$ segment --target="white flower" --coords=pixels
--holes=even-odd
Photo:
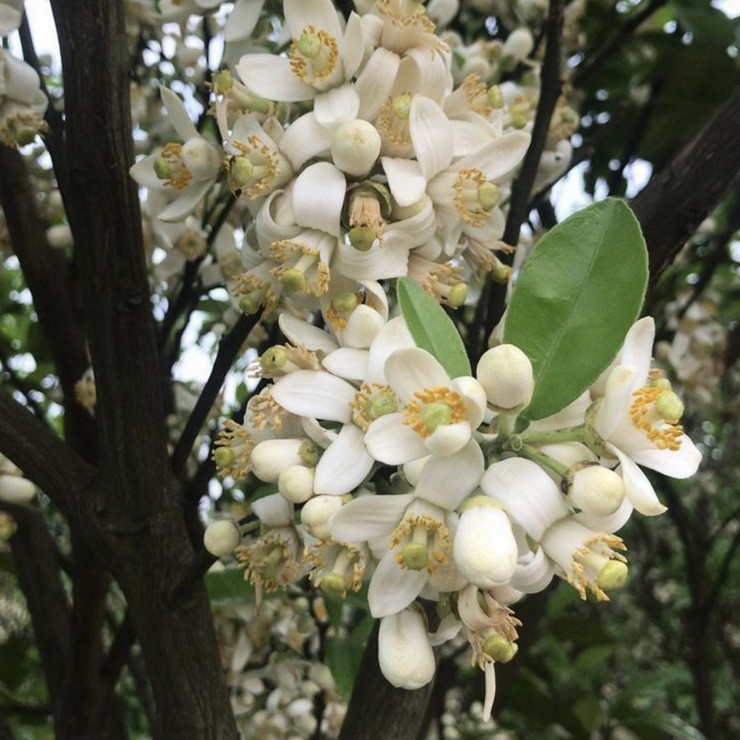
[[[398,613],[386,616],[381,620],[378,638],[378,659],[383,676],[395,687],[412,690],[420,688],[432,680],[436,667],[434,654],[428,638],[423,616],[415,609],[406,609]]]
[[[13,474],[0,474],[0,501],[5,501],[9,503],[20,504],[28,503],[36,494],[36,487],[31,481],[19,475]]]
[[[131,167],[130,174],[139,184],[148,188],[168,190],[176,195],[175,199],[157,215],[163,221],[178,221],[184,219],[202,199],[215,181],[220,170],[222,158],[220,150],[199,134],[192,123],[182,102],[176,94],[164,86],[160,88],[163,102],[177,134],[184,143],[169,142],[160,150],[149,155]]]
[[[371,579],[367,601],[373,616],[380,617],[397,612],[406,607],[419,595],[432,577],[449,563],[457,517],[453,510],[477,487],[483,467],[483,457],[477,443],[471,441],[457,453],[444,457],[431,456],[425,464],[413,493],[363,496],[346,504],[330,521],[329,527],[333,537],[340,541],[354,543],[379,539],[386,549]]]
[[[375,459],[388,464],[401,464],[430,454],[447,455],[457,452],[467,444],[473,432],[482,422],[485,411],[485,393],[479,383],[472,378],[451,380],[442,366],[430,353],[418,348],[395,351],[385,363],[385,374],[389,384],[403,406],[403,410],[382,417],[371,424],[366,434],[365,443],[369,452]]]
[[[598,402],[593,419],[593,427],[605,444],[607,453],[620,461],[626,494],[634,508],[644,515],[656,515],[664,512],[665,508],[659,501],[652,486],[638,464],[674,478],[687,478],[695,473],[701,460],[701,454],[678,423],[683,407],[669,383],[650,370],[651,355],[655,331],[653,320],[649,317],[638,320],[628,333],[616,363],[607,376],[604,398]]]
[[[312,100],[324,93],[344,83],[353,76],[362,60],[364,53],[362,30],[359,16],[352,13],[343,34],[337,12],[331,0],[284,0],[284,15],[293,39],[287,58],[269,54],[248,54],[242,57],[237,66],[237,71],[246,85],[254,92],[266,99],[289,102]]]

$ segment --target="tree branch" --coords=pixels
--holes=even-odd
[[[0,450],[14,463],[67,515],[74,507],[74,501],[80,498],[94,481],[95,471],[64,442],[53,434],[45,424],[38,419],[27,409],[4,392],[0,392]]]
[[[716,112],[703,128],[643,190],[632,202],[632,207],[642,227],[649,251],[650,285],[654,285],[660,274],[670,263],[689,237],[717,204],[728,189],[740,181],[740,149],[737,145],[737,133],[740,116],[740,86]]]

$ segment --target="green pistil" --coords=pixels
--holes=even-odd
[[[332,303],[334,308],[338,313],[343,314],[353,311],[357,306],[359,302],[356,294],[352,292],[343,292],[334,297]]]
[[[352,228],[348,233],[349,240],[352,247],[362,252],[366,252],[370,249],[377,238],[375,231],[371,227],[360,225]]]
[[[487,212],[491,211],[500,201],[500,192],[498,187],[493,183],[487,181],[478,187],[477,192],[478,201],[482,209]]]
[[[268,349],[259,359],[260,366],[263,371],[270,372],[278,371],[285,367],[287,360],[287,355],[286,350],[282,347],[277,345]]]
[[[415,542],[410,542],[403,547],[402,552],[403,563],[408,569],[413,570],[420,571],[426,568],[427,560],[427,549],[426,544]]]
[[[628,567],[626,563],[618,560],[610,560],[604,566],[599,573],[597,579],[597,585],[605,591],[616,590],[624,586],[628,576]]]
[[[410,113],[410,109],[412,101],[412,96],[408,94],[403,94],[396,97],[392,100],[392,107],[394,115],[401,120],[408,120]]]
[[[252,179],[254,172],[254,167],[251,161],[246,157],[241,156],[232,158],[229,172],[232,184],[238,188],[244,187]]]
[[[385,415],[396,412],[398,408],[397,400],[394,394],[387,392],[380,392],[366,404],[364,411],[365,418],[369,421],[373,421],[378,418]]]
[[[675,392],[671,390],[663,390],[657,398],[655,404],[655,409],[661,418],[670,423],[677,424],[684,412],[684,404]]]
[[[504,106],[504,102],[503,95],[499,86],[491,86],[487,91],[486,96],[490,105],[495,109],[499,109]]]
[[[343,599],[346,595],[347,587],[344,576],[338,573],[333,573],[333,572],[326,575],[321,581],[320,587],[330,598]]]
[[[221,470],[231,465],[234,460],[234,454],[230,447],[219,447],[214,450],[212,454],[213,459],[216,465],[217,469]]]
[[[452,412],[448,405],[440,402],[434,402],[426,405],[421,412],[420,416],[423,423],[428,430],[433,431],[439,427],[450,423],[452,416]]]
[[[171,179],[172,173],[172,169],[170,164],[167,159],[160,157],[155,160],[153,165],[155,174],[159,180],[164,180]]]
[[[466,283],[458,283],[450,289],[449,293],[446,299],[446,303],[453,308],[458,308],[464,304],[468,291],[468,287]]]
[[[322,48],[322,44],[321,40],[317,34],[304,32],[298,41],[297,47],[301,55],[309,59],[313,59],[318,56]]]
[[[251,293],[239,299],[239,307],[242,312],[247,315],[251,315],[259,311],[262,304],[259,294],[255,293]]]
[[[293,268],[285,271],[280,277],[280,281],[286,290],[293,292],[302,293],[305,291],[306,281],[304,273],[297,269]]]
[[[310,467],[315,467],[319,461],[322,451],[312,440],[305,440],[299,449],[298,453],[301,460],[304,464]]]
[[[487,638],[484,643],[482,649],[485,654],[497,662],[507,663],[513,658],[517,651],[517,645],[504,637],[496,633],[494,633]]]

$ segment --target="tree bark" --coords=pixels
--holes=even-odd
[[[633,209],[642,227],[649,251],[650,285],[654,285],[661,273],[671,262],[688,239],[730,188],[740,183],[740,148],[737,141],[740,118],[740,86],[725,104],[720,107],[704,127],[643,190],[631,203]]]

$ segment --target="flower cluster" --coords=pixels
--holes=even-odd
[[[330,0],[284,0],[286,53],[248,52],[210,83],[219,142],[194,126],[181,99],[166,87],[160,93],[176,135],[132,167],[132,176],[149,190],[149,205],[174,250],[168,262],[205,264],[212,236],[189,220],[218,189],[231,191],[231,206],[246,219],[239,263],[226,276],[235,304],[245,314],[275,313],[286,342],[263,351],[253,369],[264,387],[248,401],[245,422],[226,421],[211,455],[220,474],[238,481],[254,476],[272,490],[251,503],[247,526],[220,519],[206,530],[205,545],[218,558],[234,553],[259,597],[307,577],[315,587],[338,600],[368,584],[367,604],[378,620],[380,669],[394,686],[413,690],[431,681],[435,668],[434,647],[463,634],[487,682],[483,716],[489,718],[495,691],[494,663],[510,661],[516,652],[518,620],[511,605],[560,576],[581,594],[603,600],[627,580],[625,545],[616,534],[635,510],[648,517],[664,510],[641,466],[680,478],[694,474],[701,456],[679,426],[683,407],[668,380],[650,366],[654,329],[650,318],[634,323],[613,363],[589,389],[556,415],[529,423],[525,414],[536,389],[531,359],[512,343],[495,345],[481,356],[474,373],[450,373],[443,358],[417,345],[384,281],[409,277],[442,305],[464,306],[471,275],[486,273],[506,283],[512,270],[499,259],[505,216],[512,179],[528,148],[539,88],[537,64],[528,60],[535,43],[526,27],[511,33],[506,43],[477,48],[438,34],[423,4],[406,0],[378,0],[343,21]],[[577,115],[561,100],[551,123],[536,187],[545,185],[567,162]],[[530,69],[517,84],[505,78],[520,64]]]

